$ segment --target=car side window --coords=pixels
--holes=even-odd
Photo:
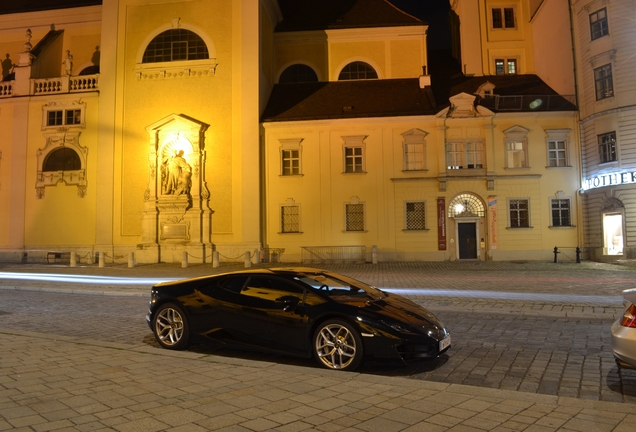
[[[219,282],[218,285],[222,288],[226,290],[236,294],[240,294],[242,290],[245,285],[248,278],[247,276],[228,276]]]
[[[256,297],[265,300],[273,302],[283,297],[291,296],[296,297],[302,302],[304,295],[304,289],[296,285],[282,279],[265,277],[251,277],[241,291],[241,295]]]

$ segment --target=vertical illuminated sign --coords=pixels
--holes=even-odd
[[[495,196],[489,196],[488,199],[489,226],[489,236],[490,246],[492,250],[497,249],[498,244],[497,223],[497,200]]]
[[[446,251],[447,247],[446,238],[446,227],[445,204],[445,198],[438,198],[437,201],[438,230],[438,250],[442,251]]]

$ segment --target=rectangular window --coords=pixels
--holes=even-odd
[[[600,163],[612,162],[617,160],[616,143],[616,137],[615,132],[610,132],[602,135],[598,135],[599,155]]]
[[[289,206],[281,206],[281,232],[286,233],[296,233],[300,232],[299,223],[299,215],[300,211],[299,206],[295,205]]]
[[[425,230],[425,202],[406,202],[406,230]]]
[[[509,217],[510,227],[513,228],[529,227],[529,201],[526,199],[514,199],[509,201]]]
[[[571,226],[570,203],[570,199],[551,199],[551,216],[552,226]]]
[[[495,59],[495,69],[496,75],[513,75],[517,73],[517,59]]]
[[[364,231],[364,204],[346,204],[346,231]]]
[[[57,111],[48,111],[47,114],[47,126],[59,126],[63,125],[63,110],[59,110]]]
[[[285,149],[281,150],[282,164],[282,176],[296,175],[300,175],[300,151],[297,149],[292,149],[288,150]]]
[[[412,144],[406,143],[404,145],[404,156],[405,170],[424,170],[424,145],[420,143],[416,144],[410,143]]]
[[[345,173],[360,173],[364,172],[363,159],[363,147],[344,147],[345,155]]]
[[[508,29],[515,28],[515,17],[514,8],[492,8],[492,29]]]
[[[567,166],[567,149],[565,140],[548,140],[548,166],[553,167],[563,167]]]
[[[595,69],[594,70],[594,76],[596,95],[596,100],[600,100],[606,98],[613,97],[613,88],[612,71],[611,66],[612,65],[608,64]]]
[[[81,124],[81,110],[66,110],[66,123],[64,124],[71,125],[77,125]]]
[[[521,141],[507,141],[506,144],[506,160],[508,168],[527,168],[526,157],[526,149],[525,142]]]
[[[607,19],[606,8],[603,8],[589,15],[590,27],[591,35],[591,39],[594,40],[609,34],[608,27],[608,23]]]
[[[447,169],[478,169],[483,168],[483,144],[480,142],[452,142],[446,144]]]

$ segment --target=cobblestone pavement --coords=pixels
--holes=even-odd
[[[122,310],[123,316],[136,313],[137,304],[146,302],[150,283],[96,284],[16,281],[0,275],[0,429],[35,430],[316,430],[386,431],[489,430],[632,430],[636,415],[636,375],[617,370],[609,352],[609,325],[622,311],[620,291],[634,286],[634,268],[594,263],[405,263],[321,266],[353,276],[383,288],[410,290],[411,297],[427,306],[452,329],[454,343],[449,355],[425,366],[401,367],[373,365],[356,373],[336,374],[316,368],[313,364],[200,347],[179,354],[156,348],[146,326],[143,338],[124,343],[91,338],[92,329],[76,329],[76,336],[60,335],[61,329],[28,328],[28,319],[19,327],[2,306],[9,295],[61,292],[91,294],[117,294],[113,299],[130,299],[130,309]],[[228,265],[216,270],[206,266],[151,265],[128,268],[113,266],[105,268],[4,265],[0,272],[77,274],[119,277],[178,278],[243,268]],[[49,314],[63,314],[63,309],[51,300]],[[99,303],[98,297],[85,295],[82,301]],[[127,320],[110,325],[127,328]],[[108,322],[108,311],[102,311],[104,322]]]

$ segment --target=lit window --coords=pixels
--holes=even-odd
[[[446,144],[447,169],[479,169],[483,168],[483,143],[479,142],[450,142]]]
[[[492,8],[492,25],[493,29],[510,29],[515,28],[515,17],[514,8]]]
[[[616,143],[616,137],[615,132],[610,132],[602,135],[598,135],[599,155],[600,162],[603,163],[612,162],[617,160]]]
[[[281,232],[286,233],[296,233],[300,232],[300,209],[298,205],[290,205],[286,206],[281,206]]]
[[[313,82],[317,82],[318,78],[316,73],[311,67],[301,64],[296,64],[288,67],[284,70],[279,79],[279,83],[296,83]]]
[[[346,204],[346,219],[345,223],[346,227],[346,231],[364,231],[364,204],[359,203],[357,204]]]
[[[406,202],[406,230],[425,230],[425,202]]]
[[[524,141],[507,141],[506,144],[506,160],[508,168],[523,168],[527,167],[526,147]]]
[[[281,150],[282,162],[282,175],[286,176],[293,175],[300,175],[300,151],[297,149],[290,149],[288,150],[284,149]]]
[[[179,61],[209,59],[208,49],[202,38],[192,31],[184,29],[172,29],[163,32],[158,35],[150,42],[145,51],[143,56],[142,63],[149,63]]]
[[[404,143],[404,158],[405,170],[420,170],[424,169],[424,145],[420,143]]]
[[[591,39],[594,40],[609,34],[608,27],[608,23],[607,19],[606,8],[603,8],[589,15],[590,27],[591,35]]]
[[[571,218],[570,203],[570,199],[551,199],[551,216],[552,226],[571,226]]]
[[[610,64],[608,64],[595,69],[594,70],[594,76],[596,95],[596,100],[599,100],[611,97],[613,97],[613,90],[612,69]]]
[[[510,199],[509,202],[509,226],[512,228],[520,228],[529,227],[529,199]]]
[[[603,213],[603,227],[604,249],[604,253],[607,255],[623,255],[623,213],[615,214],[607,214]]]
[[[553,167],[563,167],[567,166],[567,150],[566,141],[562,140],[548,140],[548,166]]]
[[[497,75],[512,75],[517,74],[517,59],[495,59],[495,71]]]
[[[378,77],[377,73],[373,67],[366,63],[357,61],[358,62],[353,62],[344,67],[340,73],[338,79],[339,81],[350,80],[358,80],[377,79]]]

